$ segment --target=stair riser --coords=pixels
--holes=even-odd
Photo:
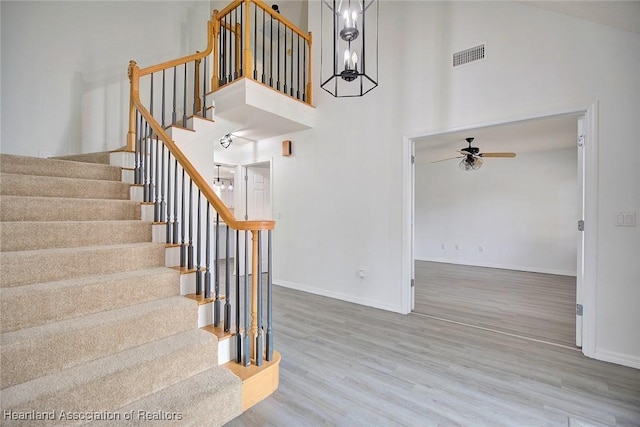
[[[81,162],[60,160],[45,159],[8,155],[4,154],[0,156],[0,172],[4,173],[43,176],[51,176],[73,178],[116,181],[121,180],[121,168],[107,165],[89,164]]]
[[[6,195],[41,197],[83,198],[96,199],[108,199],[129,200],[130,194],[129,190],[130,185],[126,183],[115,181],[89,180],[80,180],[76,179],[41,176],[6,174],[3,173],[1,177],[1,185],[0,190],[1,194]]]
[[[8,287],[70,279],[98,274],[107,274],[117,271],[127,271],[143,268],[165,266],[165,250],[163,246],[158,244],[136,244],[128,246],[112,246],[33,251],[7,252],[0,253],[0,264],[3,273],[0,277],[0,287]]]
[[[161,390],[189,380],[192,375],[195,380],[202,373],[215,366],[216,339],[188,340],[187,345],[173,346],[170,351],[159,350],[156,343],[127,351],[110,363],[117,365],[125,358],[129,360],[121,366],[104,366],[106,360],[91,362],[86,366],[69,369],[68,374],[58,385],[44,384],[49,379],[41,378],[29,384],[23,384],[3,390],[2,411],[51,411],[54,407],[58,414],[63,410],[67,412],[79,412],[110,411],[125,414],[125,410],[116,410],[127,405],[136,405],[140,399],[144,399]],[[88,378],[82,372],[94,368]],[[167,340],[163,340],[157,344],[171,345]],[[170,409],[166,407],[159,407],[154,410]],[[209,402],[215,408],[215,399]],[[39,382],[43,383],[41,387],[37,387]],[[144,350],[147,354],[140,355]]]
[[[197,306],[181,297],[175,297],[124,308],[40,327],[3,334],[1,384],[2,388],[18,384],[115,353],[192,329],[196,327]],[[217,355],[213,362],[217,363]]]
[[[135,202],[122,200],[107,200],[73,199],[38,197],[4,196],[0,198],[0,221],[84,221],[107,220],[139,220],[141,217],[140,204]]]
[[[138,221],[82,222],[24,222],[4,223],[0,231],[1,251],[18,251],[56,248],[89,246],[102,244],[135,243],[151,241],[151,224]]]
[[[161,268],[142,270],[138,272],[116,274],[63,282],[55,282],[0,289],[1,324],[3,333],[83,316],[149,301],[178,295],[179,272],[173,270]]]

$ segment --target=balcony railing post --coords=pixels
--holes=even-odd
[[[201,209],[201,191],[202,190],[198,189],[197,198],[197,208],[196,217],[197,218],[196,231],[196,291],[197,295],[202,295],[203,292],[207,293],[203,285],[203,279],[201,267],[202,267],[201,259],[202,253],[202,232]],[[210,297],[205,295],[205,299],[206,298]]]
[[[250,359],[251,355],[249,343],[249,307],[250,303],[249,276],[249,267],[248,262],[249,258],[248,253],[248,232],[244,230],[244,305],[244,323],[243,342],[242,346],[243,350],[243,360],[242,362],[244,366],[249,366],[251,362]]]
[[[245,75],[249,74],[249,70],[251,69],[252,58],[251,47],[251,25],[249,24],[251,21],[251,15],[250,10],[251,0],[245,0],[245,14],[244,41],[243,64],[243,68]]]
[[[259,266],[259,230],[251,230],[252,236],[252,251],[251,282],[251,320],[250,333],[251,341],[253,344],[251,350],[251,357],[256,361],[257,347],[255,344],[257,342],[258,334],[258,280],[259,276],[258,272]]]
[[[229,333],[231,322],[231,306],[230,302],[231,288],[231,279],[230,262],[229,264],[230,256],[230,228],[228,224],[225,224],[225,293],[224,316],[224,331]]]
[[[187,264],[187,258],[186,233],[186,224],[187,216],[185,206],[186,189],[185,182],[185,170],[186,169],[182,168],[181,195],[181,233],[180,256],[180,268],[186,268]]]
[[[236,21],[234,35],[235,33],[235,74],[234,78],[242,77],[242,49],[241,45],[242,37],[242,25]]]
[[[313,85],[312,84],[312,60],[311,56],[312,48],[312,31],[307,34],[309,35],[308,48],[309,53],[308,58],[308,64],[307,69],[308,77],[306,91],[307,96],[306,103],[312,105],[313,101],[312,90]]]
[[[272,231],[268,229],[267,256],[267,318],[266,341],[266,360],[270,362],[273,358],[273,350],[274,352],[273,343],[272,316],[272,288],[273,284],[272,273]]]
[[[220,32],[219,11],[214,9],[212,16],[213,26],[213,62],[211,82],[211,86],[212,90],[216,90],[219,86],[219,67],[220,49],[219,42]]]
[[[211,232],[210,209],[210,204],[207,200],[206,207],[206,234],[205,247],[206,253],[205,258],[205,275],[204,288],[205,286],[204,297],[207,298],[211,298],[211,267],[210,269],[211,261]],[[217,271],[217,266],[218,265],[214,264],[214,271],[218,272]],[[214,323],[214,327],[218,325]],[[216,213],[216,218],[218,215]]]
[[[243,339],[240,327],[241,327],[241,308],[240,273],[240,231],[236,229],[235,252],[235,292],[236,298],[235,302],[236,340],[236,363],[242,363],[242,347]]]
[[[171,153],[172,152],[168,151],[168,156],[166,174],[166,181],[167,185],[166,196],[166,243],[170,244],[174,242],[172,242],[172,225],[173,221],[171,208],[172,206],[171,198],[172,194],[171,181]]]
[[[161,181],[162,178],[160,174],[160,170],[162,166],[160,162],[160,150],[163,149],[163,145],[161,145],[157,136],[155,138],[155,161],[156,165],[155,172],[155,185],[154,208],[154,222],[160,222],[161,218],[161,201],[160,197]]]
[[[201,59],[197,59],[195,62],[194,71],[194,97],[193,114],[195,117],[201,109],[201,105],[200,90],[199,91],[200,85],[200,69]],[[204,111],[201,115],[201,117],[204,117]],[[196,53],[200,53],[198,50]]]
[[[136,61],[131,60],[129,63],[128,72],[128,76],[130,80],[130,98],[129,125],[127,137],[127,151],[133,152],[135,150],[136,128],[136,109],[134,105],[134,100],[139,96],[139,68],[137,65]]]
[[[257,366],[261,366],[263,361],[263,324],[262,320],[263,316],[263,296],[262,289],[263,291],[262,268],[262,231],[259,230],[254,233],[257,235],[257,271],[253,271],[257,278],[257,287],[256,294],[257,300],[256,304],[257,308],[256,312],[257,324],[257,334],[255,340],[255,363]]]
[[[221,317],[221,310],[220,289],[220,265],[219,260],[220,256],[219,245],[219,234],[220,227],[219,214],[216,212],[214,234],[215,234],[214,253],[215,264],[214,265],[214,304],[213,308],[214,314],[214,326],[218,327],[220,323]]]

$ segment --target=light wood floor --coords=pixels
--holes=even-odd
[[[415,312],[476,326],[573,347],[575,343],[575,323],[576,281],[575,277],[478,267],[421,261],[415,261]]]
[[[402,315],[274,286],[274,306],[275,344],[282,356],[279,388],[274,394],[231,422],[227,426],[364,426],[368,427],[395,426],[640,426],[640,370],[588,359],[577,350],[527,340],[416,315]]]

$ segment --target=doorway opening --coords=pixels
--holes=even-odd
[[[593,173],[597,142],[595,136],[596,104],[584,110],[467,128],[405,138],[406,167],[404,172],[405,244],[403,272],[412,279],[403,294],[407,312],[413,312],[574,348],[581,345],[586,355],[591,348],[591,319],[576,315],[576,307],[593,307],[594,296],[593,285],[594,270],[584,261],[592,256],[591,244],[595,238],[594,227],[579,233],[577,221],[587,218],[595,222],[595,193],[587,191],[595,187],[596,177]],[[501,151],[516,152],[522,168],[530,173],[535,162],[543,162],[542,175],[538,176],[548,192],[553,192],[564,214],[564,224],[556,224],[561,215],[554,212],[555,206],[540,206],[550,200],[542,196],[545,188],[534,189],[535,177],[518,177],[507,159],[484,159],[483,170],[467,172],[459,170],[457,162],[466,137],[473,137],[483,152]],[[543,230],[534,230],[532,239],[541,240],[533,243],[525,241],[526,233],[518,231],[518,226],[527,227],[536,216],[545,216],[547,227],[561,227],[550,234],[563,234],[563,241],[550,241]],[[502,299],[510,286],[531,293],[518,297],[527,303],[518,306]],[[562,124],[571,128],[572,134],[565,137],[564,147],[552,138]],[[536,296],[541,292],[551,296],[547,314],[537,305]],[[562,338],[537,332],[556,327],[564,322]],[[493,295],[481,286],[483,281],[490,285],[498,283],[506,287]],[[532,144],[534,126],[547,133],[540,142]],[[568,173],[573,177],[571,208],[567,207]],[[421,280],[439,284],[424,294],[420,288]],[[426,178],[436,182],[428,192],[419,187]],[[588,143],[586,151],[577,145],[579,132]],[[553,176],[564,163],[571,164],[561,174],[565,178]],[[521,327],[509,324],[510,315],[522,322]],[[537,326],[525,319],[530,314],[540,321]],[[444,308],[447,298],[453,301],[448,312]],[[527,261],[550,257],[537,265]],[[550,173],[544,171],[544,161],[554,170]],[[583,115],[582,127],[578,130],[578,121]],[[553,292],[557,292],[563,296],[553,299]],[[568,237],[573,252],[567,251]],[[564,297],[564,306],[555,306]],[[505,145],[496,147],[502,137]],[[452,160],[432,163],[448,157]],[[555,186],[553,179],[563,180]],[[512,240],[510,234],[521,234]],[[464,288],[474,284],[476,288]],[[427,298],[426,304],[419,298]]]

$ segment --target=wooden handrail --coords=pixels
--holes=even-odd
[[[261,0],[248,0],[253,2],[262,8],[274,18],[276,18],[286,26],[306,40],[307,42],[311,41],[308,33],[306,34],[301,31],[298,27],[285,17],[280,14],[276,12],[267,4]]]
[[[214,32],[213,25],[213,19],[208,21],[207,30],[207,41],[208,39],[207,48],[202,52],[193,54],[180,58],[152,66],[142,69],[140,69],[139,74],[140,77],[160,71],[175,67],[176,66],[195,61],[207,57],[213,50],[213,36]]]
[[[307,42],[311,41],[309,34],[303,32],[294,24],[288,19],[272,9],[268,4],[261,0],[236,0],[219,12],[219,18],[223,17],[229,13],[239,5],[242,3],[254,3],[258,7],[262,9],[274,18],[281,22],[286,26],[306,40]]]
[[[214,209],[219,213],[221,218],[230,228],[243,231],[264,230],[273,230],[275,226],[275,221],[267,220],[238,221],[227,207],[220,199],[202,176],[154,118],[142,103],[139,96],[139,84],[140,70],[135,61],[131,61],[129,68],[129,75],[131,79],[131,104],[134,117],[136,108],[151,127],[154,133],[162,140],[164,144],[192,180],[198,189],[200,189],[206,200],[210,202]]]
[[[242,3],[246,1],[247,0],[235,0],[225,7],[222,11],[218,12],[218,15],[219,19],[226,15],[231,11],[237,7]]]

